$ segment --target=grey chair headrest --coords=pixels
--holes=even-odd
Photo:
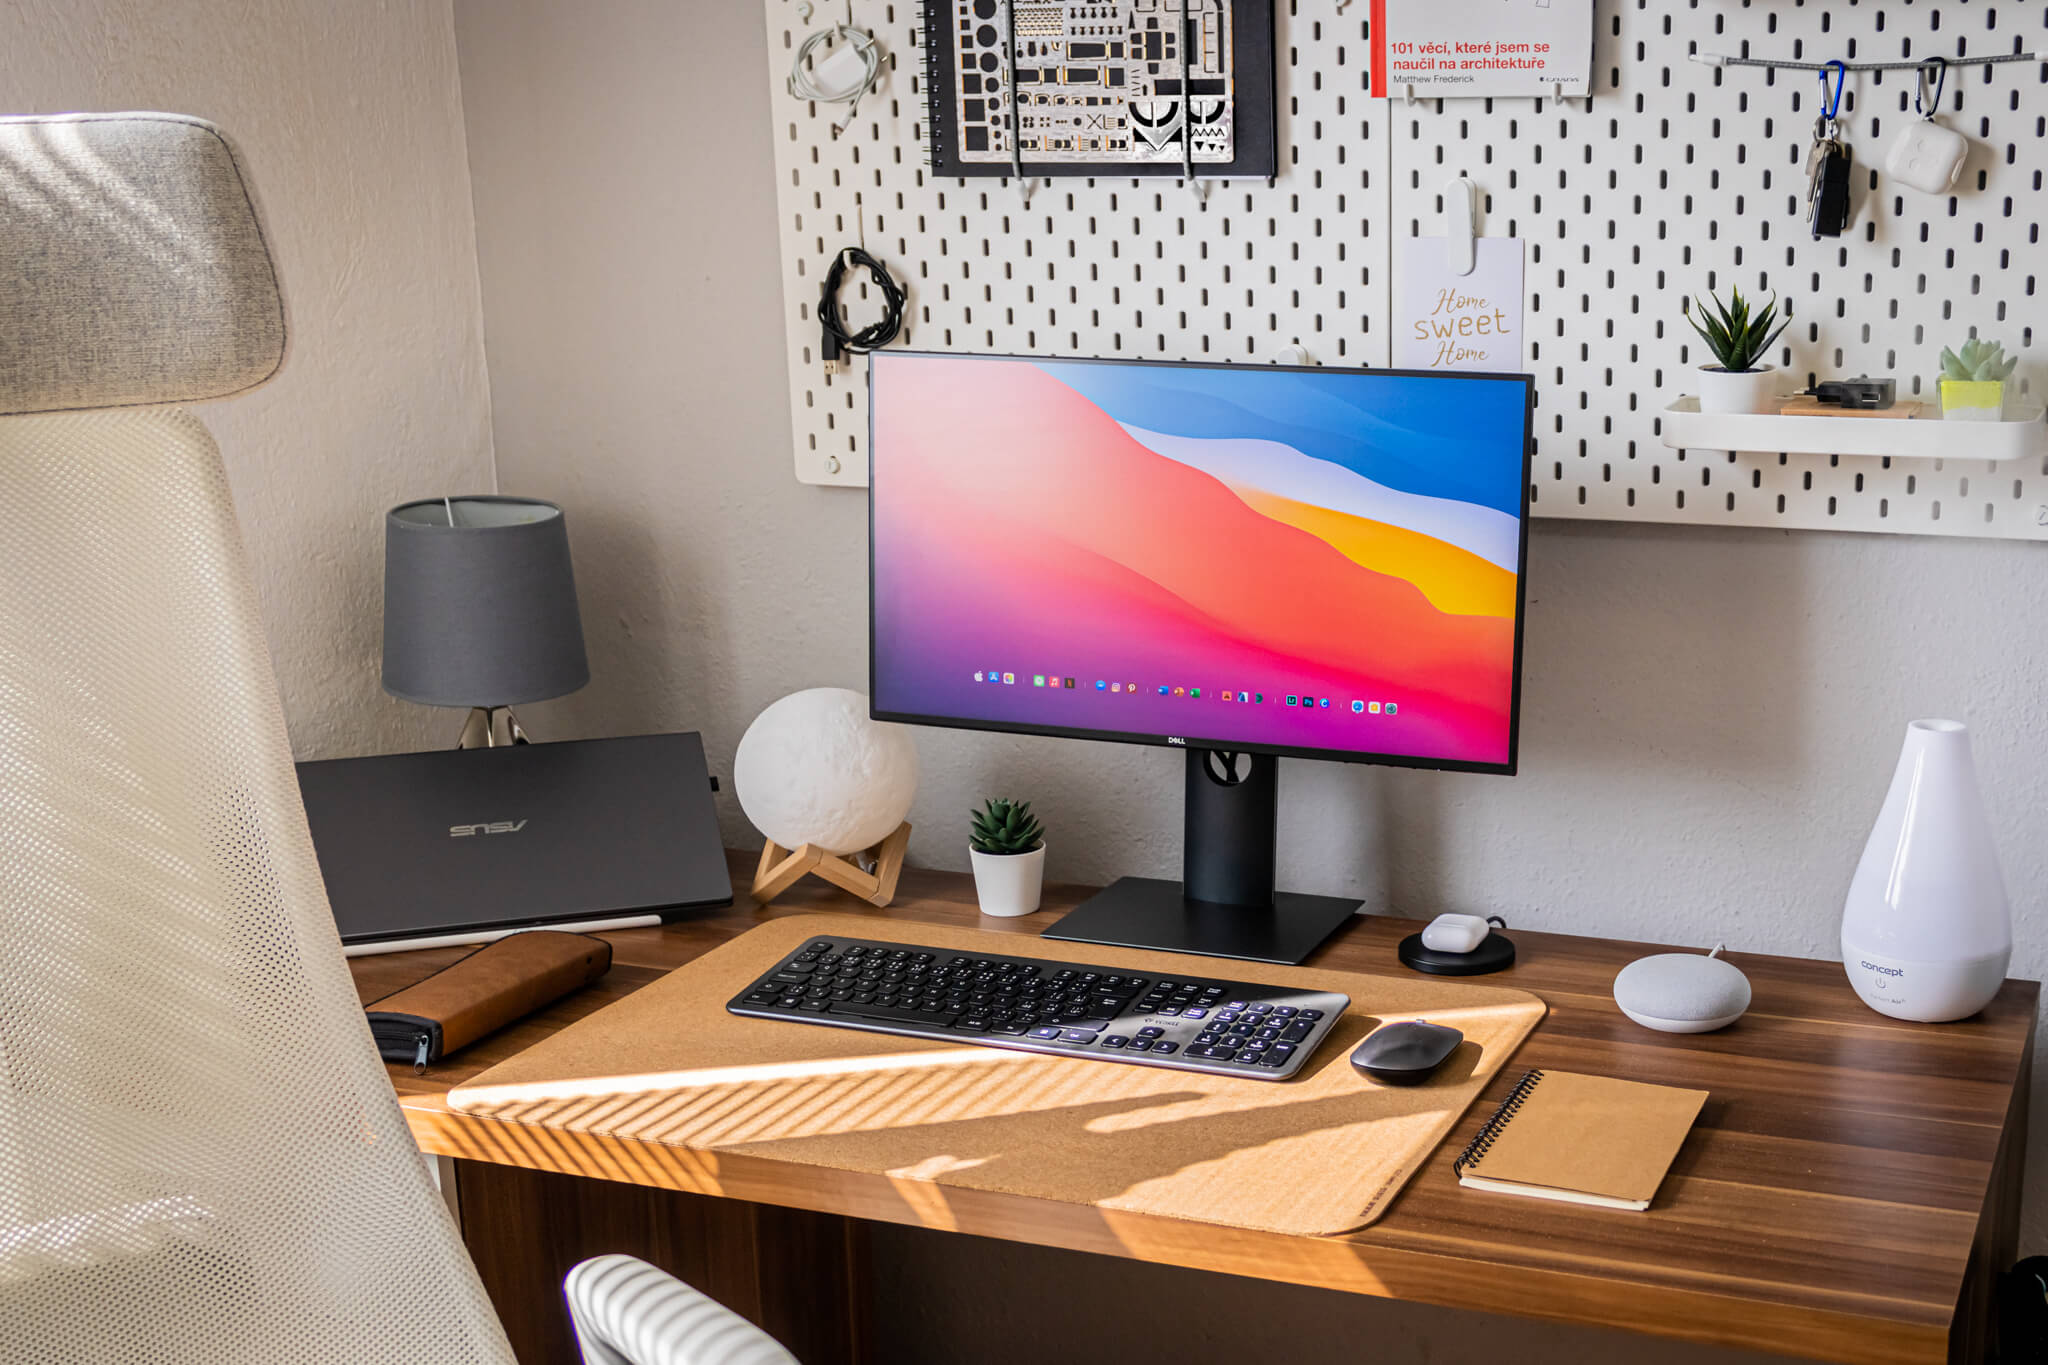
[[[249,190],[225,136],[204,120],[158,112],[0,118],[0,415],[200,401],[243,391],[266,381],[283,363],[287,329],[276,274]]]

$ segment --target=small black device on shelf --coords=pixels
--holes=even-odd
[[[1860,376],[1852,379],[1823,381],[1805,392],[1815,397],[1819,403],[1854,410],[1886,410],[1893,406],[1896,392],[1895,381],[1891,378],[1873,379],[1866,376]]]
[[[1227,980],[1004,955],[958,953],[907,944],[822,936],[812,939],[736,996],[726,1007],[734,1014],[1010,1049],[1270,1080],[1285,1080],[1298,1073],[1351,1002],[1341,993],[1292,989]]]

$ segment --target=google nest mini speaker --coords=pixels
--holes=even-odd
[[[1710,954],[1680,953],[1660,954],[1640,959],[1623,968],[1614,980],[1613,993],[1617,1005],[1631,1020],[1647,1028],[1671,1033],[1700,1033],[1727,1027],[1742,1015],[1751,1003],[1751,986],[1743,972],[1719,956],[1720,946]]]

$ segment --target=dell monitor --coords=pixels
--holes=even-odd
[[[871,698],[878,720],[1185,748],[1184,881],[1124,877],[1045,931],[1047,937],[1289,963],[1301,960],[1360,908],[1356,900],[1276,890],[1277,759],[1282,756],[1500,774],[1515,772],[1532,394],[1529,376],[1031,358],[882,351],[870,357]]]

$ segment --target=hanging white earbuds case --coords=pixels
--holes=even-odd
[[[1904,184],[1929,194],[1947,194],[1954,185],[1968,156],[1969,142],[1963,135],[1928,118],[1907,123],[1889,149],[1885,164],[1886,175]]]

